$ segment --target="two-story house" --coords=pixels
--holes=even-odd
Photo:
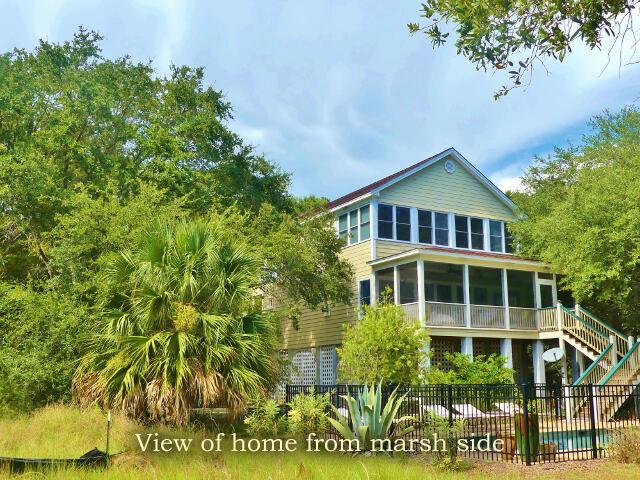
[[[587,359],[595,360],[609,341],[609,332],[602,333],[606,341],[602,346],[590,347],[574,337],[571,325],[596,322],[580,310],[560,311],[555,273],[546,264],[516,255],[506,225],[516,219],[516,207],[509,198],[456,150],[451,148],[330,202],[327,207],[335,216],[336,233],[347,241],[342,255],[352,263],[355,273],[354,306],[333,306],[329,311],[304,311],[297,329],[289,322],[283,325],[282,349],[295,366],[292,383],[335,384],[337,360],[335,347],[341,344],[343,323],[357,319],[357,305],[375,303],[383,291],[390,292],[395,303],[402,306],[408,318],[417,319],[427,328],[432,340],[430,345],[432,362],[444,366],[444,352],[460,352],[471,355],[501,353],[515,369],[519,380],[545,383],[545,366],[542,356],[545,340],[563,348],[572,357],[581,374]],[[618,336],[621,350],[629,345],[627,338],[612,330]],[[567,381],[566,354],[563,360],[563,378]],[[563,321],[569,326],[563,330]]]

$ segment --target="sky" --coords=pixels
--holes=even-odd
[[[410,35],[405,24],[419,19],[420,0],[376,2],[360,0],[291,1],[135,0],[0,0],[0,53],[16,47],[32,49],[40,38],[56,42],[70,39],[80,24],[104,35],[103,54],[111,59],[129,54],[137,61],[151,60],[160,75],[167,73],[171,63],[205,67],[207,82],[225,94],[235,111],[229,126],[273,162],[292,175],[292,192],[296,195],[319,195],[334,198],[453,146],[502,189],[517,188],[519,176],[536,155],[547,155],[554,147],[577,143],[588,129],[587,120],[606,109],[614,111],[637,100],[640,65],[620,68],[615,60],[606,70],[607,52],[593,52],[579,45],[563,64],[549,63],[550,74],[538,71],[528,89],[514,91],[497,102],[492,96],[505,79],[476,69],[450,46],[434,50],[423,37]]]

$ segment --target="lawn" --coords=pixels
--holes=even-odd
[[[116,456],[111,469],[94,471],[72,470],[49,472],[45,478],[62,479],[272,479],[338,479],[342,480],[359,479],[448,479],[452,480],[546,478],[578,479],[582,480],[612,478],[619,480],[640,478],[640,466],[621,465],[605,460],[526,467],[515,465],[481,463],[473,465],[470,470],[458,473],[441,472],[430,465],[426,458],[418,457],[353,457],[337,454],[298,451],[294,453],[252,453],[230,452],[231,444],[223,444],[223,452],[205,453],[199,447],[204,433],[187,429],[181,430],[162,427],[145,427],[119,416],[114,416],[111,439],[111,452],[125,452]],[[65,457],[77,456],[94,447],[104,449],[105,433],[105,417],[98,409],[83,411],[72,407],[53,406],[38,411],[29,416],[0,419],[0,456]],[[150,433],[166,438],[194,438],[192,447],[188,452],[156,453],[141,453],[135,433],[145,434]]]

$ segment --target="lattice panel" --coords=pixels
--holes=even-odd
[[[291,373],[291,368],[289,365],[284,375],[281,382],[277,384],[273,393],[273,396],[276,401],[283,402],[285,401],[286,393],[286,384],[290,381]],[[281,350],[277,352],[277,357],[280,362],[288,361],[288,350]]]
[[[291,383],[299,385],[312,385],[317,383],[317,367],[314,353],[310,350],[304,350],[296,353],[292,359],[292,366]]]
[[[336,382],[337,355],[335,346],[327,346],[325,347],[321,347],[320,352],[320,383],[323,385],[334,385]]]
[[[500,339],[482,338],[473,338],[473,356],[482,355],[487,356],[493,354],[500,354]]]
[[[445,358],[445,354],[460,351],[460,340],[455,338],[447,337],[432,337],[430,345],[431,357],[431,364],[445,371],[451,370],[451,364]]]

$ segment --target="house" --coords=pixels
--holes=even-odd
[[[352,263],[355,274],[354,305],[375,303],[383,291],[391,292],[394,303],[402,306],[408,318],[417,319],[430,331],[432,362],[446,368],[445,353],[456,351],[471,355],[501,353],[516,371],[518,381],[546,382],[546,374],[542,353],[548,347],[561,347],[566,354],[561,361],[563,382],[568,383],[567,354],[573,359],[575,381],[584,373],[586,364],[592,361],[607,362],[607,373],[636,343],[571,303],[570,295],[558,289],[558,275],[546,264],[516,254],[506,225],[516,219],[517,211],[511,200],[455,149],[451,148],[330,202],[327,207],[335,216],[336,234],[346,240],[342,255]],[[282,349],[295,366],[292,383],[311,384],[333,384],[336,380],[336,346],[340,346],[344,322],[356,320],[358,309],[353,306],[334,306],[326,311],[304,311],[296,328],[290,321],[283,325]],[[612,341],[616,349],[610,365],[602,354]]]

